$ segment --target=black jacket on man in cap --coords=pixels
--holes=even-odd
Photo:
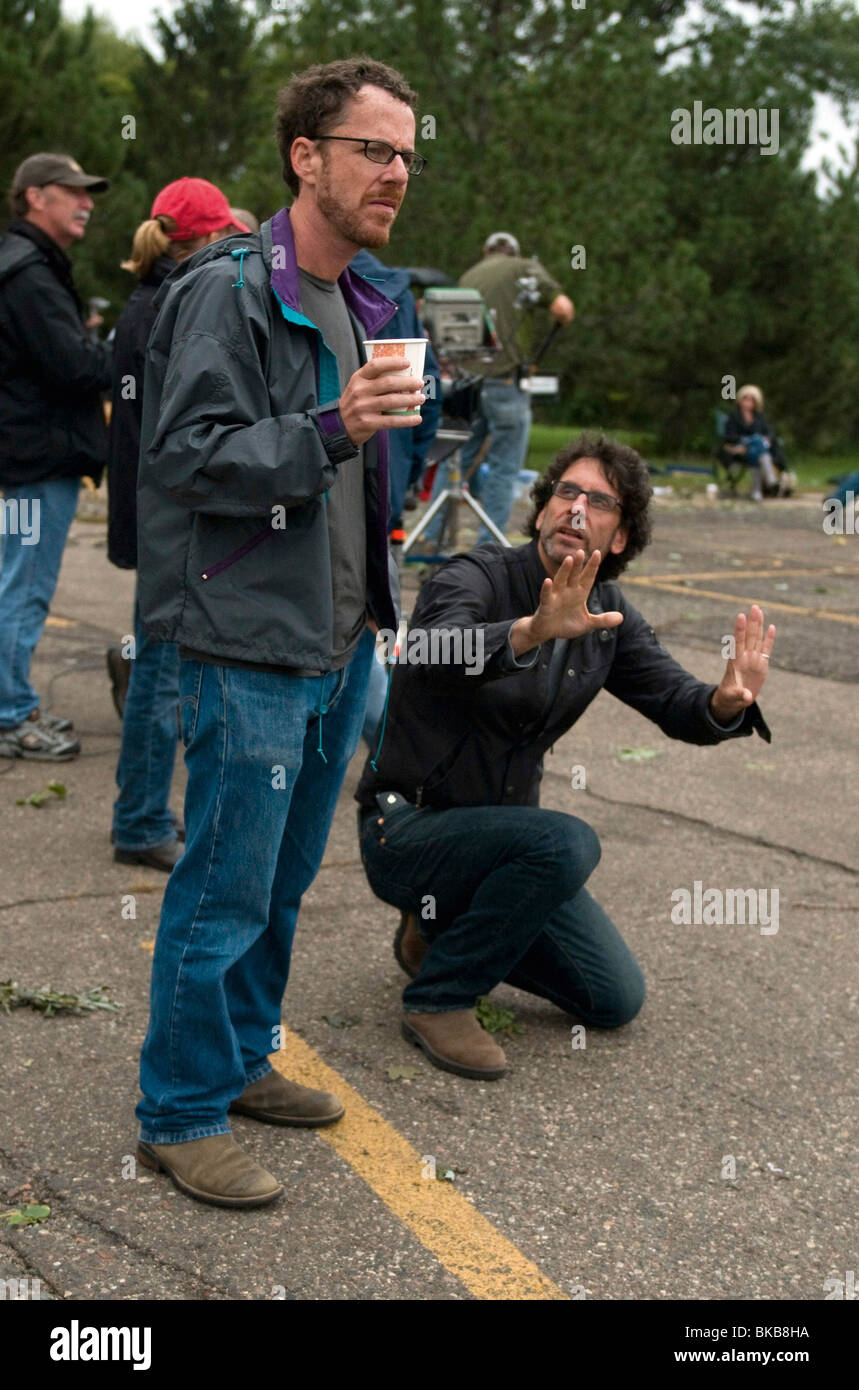
[[[112,399],[108,463],[108,559],[119,568],[133,569],[137,568],[137,488],[143,402],[143,385],[147,343],[157,315],[155,297],[162,283],[178,264],[172,257],[165,255],[158,258],[134,289],[116,325],[114,344]]]
[[[108,344],[91,341],[85,328],[83,306],[74,286],[70,259],[52,238],[28,220],[17,220],[0,239],[0,486],[88,475],[98,484],[107,458],[107,433],[100,395],[110,384],[112,350]]]
[[[768,743],[772,736],[755,702],[727,727],[717,724],[707,708],[716,687],[696,680],[660,644],[652,629],[614,582],[596,582],[587,601],[590,613],[621,611],[625,620],[618,627],[596,630],[569,642],[561,671],[551,669],[555,642],[548,642],[514,661],[508,639],[512,621],[535,613],[547,574],[534,541],[517,549],[488,544],[448,561],[421,590],[408,632],[427,632],[427,652],[432,652],[431,632],[449,634],[435,645],[441,655],[465,654],[462,664],[394,664],[381,744],[366,765],[355,796],[364,808],[373,808],[376,793],[395,790],[414,805],[441,808],[488,805],[538,806],[544,752],[573,725],[603,688],[656,723],[667,736],[703,746],[757,731]],[[474,660],[477,631],[482,631],[483,671]],[[453,633],[475,629],[469,640],[454,641]],[[555,691],[549,686],[553,673],[560,677]]]

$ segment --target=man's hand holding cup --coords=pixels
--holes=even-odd
[[[421,421],[420,408],[426,399],[422,374],[426,340],[376,340],[363,343],[368,360],[350,379],[340,399],[339,408],[347,434],[356,446],[363,444],[380,429],[411,428]]]

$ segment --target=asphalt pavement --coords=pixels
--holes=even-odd
[[[33,762],[0,764],[0,979],[76,993],[104,985],[120,1009],[77,1017],[18,1008],[1,1017],[0,1207],[46,1204],[51,1215],[24,1227],[0,1223],[0,1278],[38,1278],[43,1298],[102,1300],[826,1299],[826,1280],[857,1269],[856,1107],[859,763],[856,756],[859,536],[826,536],[818,499],[805,497],[757,506],[680,497],[657,500],[655,541],[622,582],[676,658],[703,680],[719,680],[722,642],[741,604],[758,600],[779,631],[761,706],[774,735],[706,749],[680,744],[605,693],[547,757],[542,804],[584,817],[600,835],[603,859],[589,885],[639,956],[649,993],[639,1018],[616,1032],[582,1031],[548,1003],[503,985],[493,995],[523,1030],[505,1042],[511,1069],[500,1083],[478,1084],[436,1070],[399,1035],[401,976],[390,947],[398,914],[372,896],[359,861],[352,796],[365,754],[356,755],[344,786],[322,869],[304,901],[283,1015],[289,1032],[276,1063],[288,1074],[342,1085],[348,1117],[329,1131],[279,1130],[237,1117],[236,1137],[285,1183],[285,1197],[273,1207],[244,1213],[201,1206],[134,1164],[138,1056],[147,1023],[149,978],[164,875],[113,863],[109,834],[120,726],[111,701],[103,653],[130,629],[134,576],[107,563],[102,499],[87,496],[73,527],[54,604],[33,668],[45,708],[73,717],[84,754],[62,767]],[[685,924],[671,920],[678,889],[761,890],[771,923]],[[57,778],[68,790],[40,807],[16,804]],[[172,805],[181,812],[184,770],[178,761]]]

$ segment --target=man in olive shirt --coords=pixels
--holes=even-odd
[[[574,305],[536,257],[522,257],[517,239],[507,232],[495,232],[484,242],[483,259],[463,274],[458,284],[480,292],[492,318],[500,349],[486,370],[480,400],[480,411],[473,424],[472,437],[462,449],[462,469],[466,475],[489,434],[489,448],[484,461],[489,465],[489,475],[480,490],[480,502],[491,520],[503,533],[512,507],[516,477],[526,461],[531,420],[530,393],[519,386],[528,355],[520,336],[535,307],[544,305],[559,324],[568,325],[574,317]],[[438,470],[433,497],[446,485],[447,471],[443,464]],[[426,530],[427,540],[437,538],[441,524],[440,516]],[[477,538],[478,546],[494,539],[484,525]],[[471,484],[471,491],[477,496],[476,477]]]

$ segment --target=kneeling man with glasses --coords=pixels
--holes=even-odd
[[[602,688],[651,719],[669,736],[701,746],[756,732],[769,743],[771,735],[757,704],[776,634],[756,605],[735,619],[735,653],[717,686],[700,682],[676,663],[614,581],[651,540],[650,483],[646,466],[636,452],[605,438],[584,436],[560,452],[534,487],[529,544],[507,549],[491,543],[448,561],[421,590],[411,626],[446,638],[426,644],[437,662],[395,664],[380,745],[368,761],[357,791],[362,857],[373,893],[402,911],[394,953],[411,980],[404,992],[403,1034],[441,1068],[478,1081],[504,1075],[505,1054],[476,1020],[475,1002],[502,981],[548,999],[589,1026],[618,1027],[636,1016],[646,994],[642,972],[614,924],[584,886],[601,856],[597,834],[579,817],[538,807],[543,754],[575,723]],[[477,648],[483,653],[480,665],[449,660]]]

